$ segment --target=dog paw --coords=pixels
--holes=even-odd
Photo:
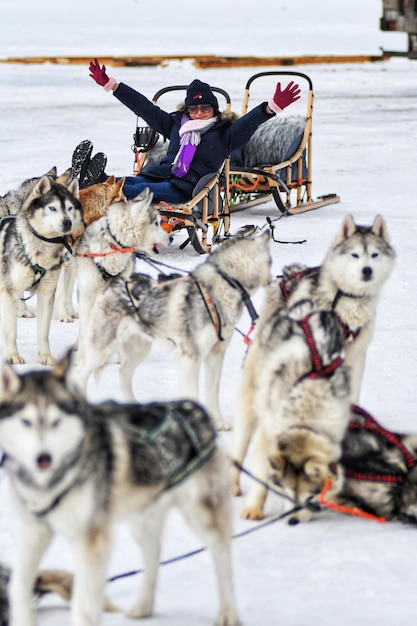
[[[67,323],[73,323],[75,319],[78,319],[78,314],[74,312],[75,313],[64,313],[58,314],[58,319],[60,322]]]
[[[39,355],[39,362],[41,365],[54,366],[58,363],[56,360],[52,355],[48,354],[42,355],[43,354]]]
[[[261,507],[245,507],[240,514],[241,518],[251,520],[257,521],[261,520],[265,518],[265,516]]]
[[[27,309],[24,309],[18,313],[18,317],[24,319],[30,319],[35,318],[35,313]]]
[[[148,617],[152,615],[152,602],[146,601],[141,601],[136,604],[134,604],[126,614],[127,617],[135,619]]]
[[[16,353],[9,356],[6,360],[11,364],[23,364],[25,363],[25,359],[24,361],[23,357]]]
[[[242,623],[235,614],[234,611],[228,611],[226,612],[222,612],[219,616],[215,623],[215,626],[242,626]]]

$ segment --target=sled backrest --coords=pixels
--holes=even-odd
[[[312,81],[305,73],[291,71],[267,71],[255,74],[248,79],[243,94],[241,115],[248,113],[250,98],[254,102],[254,106],[268,98],[265,94],[274,94],[276,82],[280,82],[283,89],[290,81],[300,84],[301,98],[289,108],[260,126],[245,146],[231,155],[230,170],[230,200],[232,205],[239,204],[239,208],[244,208],[250,204],[256,204],[273,198],[283,213],[291,207],[291,196],[296,195],[296,205],[311,201],[312,164],[311,160],[313,93]]]

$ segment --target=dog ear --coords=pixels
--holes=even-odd
[[[43,195],[48,192],[51,188],[51,182],[47,175],[44,175],[39,181],[36,185],[33,191],[33,197],[39,197]]]
[[[71,366],[73,359],[73,352],[75,351],[71,347],[57,363],[51,373],[57,378],[62,379],[66,378]]]
[[[386,224],[382,216],[381,215],[377,215],[374,220],[371,231],[377,236],[384,239],[387,243],[388,241],[388,234]]]
[[[353,215],[347,215],[343,221],[336,240],[340,242],[348,238],[353,235],[356,230],[356,225],[352,216]]]
[[[12,366],[8,363],[4,363],[0,371],[0,402],[4,403],[16,396],[20,389],[21,384],[20,379],[18,375]]]
[[[77,178],[73,178],[69,183],[67,188],[69,192],[73,194],[75,198],[79,199],[80,198],[79,191],[79,182]]]
[[[329,470],[328,460],[320,456],[314,456],[307,460],[304,466],[304,472],[306,476],[310,479],[315,480],[320,480],[324,481],[328,474]]]
[[[110,185],[114,184],[115,182],[115,177],[116,176],[112,175],[108,177],[105,182]]]
[[[277,453],[268,457],[268,460],[272,468],[277,471],[281,472],[284,470],[285,464],[285,460],[279,450]]]
[[[67,187],[73,178],[72,172],[72,168],[69,168],[66,170],[61,174],[57,177],[55,175],[56,181],[57,183]]]
[[[49,171],[45,173],[45,175],[53,179],[56,179],[57,175],[57,167],[55,166],[53,166]]]

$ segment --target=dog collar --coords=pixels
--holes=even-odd
[[[32,233],[33,234],[38,238],[43,241],[50,243],[54,243],[63,245],[72,256],[73,252],[72,249],[69,244],[66,236],[62,236],[58,237],[48,238],[42,235],[33,229],[33,228],[29,223],[29,228]]]
[[[359,299],[365,297],[364,295],[355,294],[343,291],[344,290],[339,289],[338,290],[332,303],[331,309],[332,308],[333,310],[336,306],[341,297],[353,298],[353,299],[357,298]]]

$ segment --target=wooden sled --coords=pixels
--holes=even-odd
[[[247,82],[244,92],[241,115],[248,111],[251,85],[258,79],[274,76],[278,79],[285,77],[299,83],[306,102],[305,113],[295,120],[294,116],[283,113],[260,126],[238,156],[232,153],[229,171],[229,203],[231,213],[273,200],[282,215],[292,215],[339,202],[341,197],[334,193],[320,196],[314,199],[312,195],[312,116],[314,95],[312,81],[306,74],[292,71],[265,71],[251,76]],[[270,142],[264,140],[262,145],[267,143],[269,152],[264,154],[260,153],[260,137],[268,132],[268,128],[276,134],[280,125],[285,132],[285,125],[290,123],[294,126],[299,125],[296,135],[285,153],[280,152],[280,146],[273,147]],[[252,163],[251,156],[254,150],[261,162]],[[305,87],[307,87],[307,94],[305,97]]]

